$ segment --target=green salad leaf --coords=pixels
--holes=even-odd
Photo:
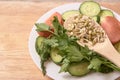
[[[101,66],[102,62],[100,59],[95,57],[96,58],[94,58],[90,61],[90,65],[88,67],[89,69],[93,69],[97,71],[98,72]]]
[[[48,31],[49,30],[49,26],[44,23],[35,23],[36,28],[37,27],[36,31]]]
[[[69,64],[70,64],[70,61],[66,58],[65,58],[62,63],[64,64],[62,65],[60,70],[59,73],[63,72],[67,72]]]

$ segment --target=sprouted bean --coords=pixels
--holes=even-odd
[[[74,36],[78,38],[78,43],[81,43],[87,45],[91,45],[92,46],[96,44],[96,43],[100,43],[104,42],[105,38],[105,32],[104,31],[99,24],[89,17],[84,15],[76,15],[70,18],[65,21],[64,26],[67,30],[67,34],[70,36]]]

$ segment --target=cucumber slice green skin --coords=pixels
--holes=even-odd
[[[101,12],[99,14],[100,17],[110,16],[114,16],[113,12],[110,10],[105,9],[101,10]]]
[[[99,14],[101,10],[101,9],[100,5],[96,2],[92,1],[86,1],[84,2],[80,5],[80,6],[79,10],[81,14],[86,15],[92,17],[90,16],[95,16]]]
[[[78,62],[76,63],[71,63],[68,68],[68,72],[73,76],[82,76],[87,74],[87,72],[88,74],[90,70],[87,68],[89,66],[89,62]]]
[[[77,10],[69,10],[67,11],[62,14],[62,18],[65,20],[71,16],[77,14],[79,15],[81,13]]]
[[[114,15],[112,11],[105,9],[103,10],[101,10],[100,14],[99,12],[100,19],[100,23],[106,16],[110,16],[114,17]]]
[[[39,48],[41,45],[41,44],[44,39],[44,37],[42,37],[38,36],[36,39],[35,46],[36,52],[39,53]]]
[[[62,56],[58,54],[59,50],[55,48],[54,47],[51,51],[50,55],[52,60],[55,64],[61,64],[61,63],[63,59],[63,57]]]
[[[93,16],[92,19],[98,23],[100,22],[100,16]]]

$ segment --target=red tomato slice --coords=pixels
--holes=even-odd
[[[54,33],[54,29],[52,27],[52,22],[54,18],[55,15],[57,17],[60,24],[63,24],[63,22],[61,14],[57,12],[53,13],[45,22],[46,24],[50,26],[52,32],[53,31]],[[51,33],[47,31],[42,31],[37,33],[39,34],[39,35],[43,37],[48,37],[53,33]]]
[[[39,35],[43,37],[47,37],[46,38],[50,36],[52,33],[51,33],[47,31],[42,31],[38,32]],[[54,32],[54,29],[51,29],[52,32]]]
[[[110,40],[113,44],[119,41],[120,41],[120,23],[116,18],[109,16],[105,17],[105,18],[101,23],[101,25],[107,34]]]
[[[47,25],[52,26],[52,22],[55,16],[57,17],[60,24],[63,24],[63,20],[61,14],[57,12],[56,12],[52,14],[45,22]]]

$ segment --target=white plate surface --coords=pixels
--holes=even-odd
[[[61,68],[52,62],[48,62],[47,66],[46,64],[47,75],[54,79],[55,80],[113,80],[117,78],[119,75],[120,77],[120,72],[113,72],[108,74],[96,73],[91,73],[85,76],[81,77],[75,77],[71,76],[67,73],[58,73],[60,69]],[[46,13],[41,17],[40,17],[36,23],[40,23],[45,21],[49,16],[55,12],[59,12],[61,14],[66,11],[69,10],[78,10],[80,5],[80,3],[70,3],[72,4],[68,4],[57,7],[51,10]],[[41,71],[40,64],[40,58],[36,52],[35,47],[35,42],[36,38],[38,35],[35,30],[35,26],[33,26],[33,27],[30,34],[29,39],[29,46],[28,44],[30,54],[33,60],[37,66]],[[113,11],[114,14],[116,18],[120,21],[120,16],[116,13]],[[104,9],[107,9],[103,7],[101,7]]]

